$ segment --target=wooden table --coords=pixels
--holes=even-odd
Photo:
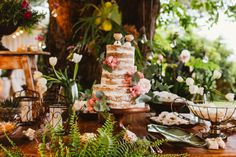
[[[206,148],[186,147],[178,147],[177,145],[165,144],[161,146],[165,154],[183,154],[187,153],[190,157],[236,157],[236,132],[229,136],[227,141],[226,144],[226,149],[213,150],[209,150]],[[139,137],[142,137],[147,134],[147,130],[146,125],[150,123],[149,118],[148,119],[149,114],[133,114],[126,118],[126,124],[129,124],[128,128],[132,131],[136,133]],[[95,132],[97,131],[95,130],[103,124],[99,123],[97,120],[87,120],[83,118],[82,120],[80,117],[79,122],[80,131],[81,133],[88,132]],[[21,146],[21,149],[27,154],[33,154],[37,157],[37,144],[34,142],[30,142]],[[195,132],[200,130],[198,129],[202,129],[201,126],[196,126],[193,128],[187,130],[195,131]]]
[[[36,69],[37,71],[37,65],[35,57],[37,55],[50,55],[50,53],[46,52],[39,51],[31,52],[23,52],[5,51],[0,51],[0,69],[12,70],[13,69],[23,69],[24,71],[25,76],[26,80],[26,84],[28,88],[29,89],[34,90],[35,88],[34,86],[33,73]]]
[[[50,53],[48,52],[37,51],[33,52],[23,52],[5,51],[0,51],[0,69],[12,70],[15,69],[23,69],[24,71],[26,81],[26,85],[28,89],[35,90],[33,75],[33,72],[39,69],[37,67],[36,58],[35,60],[36,55],[50,55]],[[32,107],[32,117],[34,118],[36,117],[34,104]]]

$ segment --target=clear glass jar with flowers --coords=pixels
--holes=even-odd
[[[63,72],[60,68],[58,71],[55,67],[57,63],[57,58],[55,57],[51,57],[49,58],[49,62],[52,67],[53,71],[53,73],[48,75],[44,75],[48,82],[49,87],[50,86],[54,84],[60,85],[62,88],[60,89],[60,93],[65,96],[66,102],[70,105],[71,105],[78,99],[79,95],[80,86],[77,82],[77,77],[79,66],[79,62],[81,61],[82,57],[83,56],[75,52],[76,51],[78,47],[70,47],[70,54],[68,57],[69,60],[75,64],[73,73],[73,77],[71,79],[68,73],[68,68],[65,68]]]

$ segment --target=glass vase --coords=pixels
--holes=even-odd
[[[78,91],[78,87],[76,82],[74,81],[71,82],[65,86],[64,85],[61,89],[61,93],[65,98],[65,100],[68,106],[72,106],[75,101],[76,100],[77,100],[79,96]]]

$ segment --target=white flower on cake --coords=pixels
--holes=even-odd
[[[215,79],[220,79],[222,75],[222,72],[218,70],[214,70],[212,78]]]
[[[113,70],[117,67],[120,63],[119,59],[116,57],[110,56],[106,58],[103,62],[103,64],[107,65],[109,67]]]
[[[233,93],[229,93],[225,95],[225,98],[229,101],[234,101],[235,94]]]
[[[184,82],[184,79],[180,76],[179,76],[175,79],[179,82]]]
[[[57,63],[57,57],[50,57],[49,60],[50,65],[54,67]]]
[[[194,80],[192,78],[188,77],[186,80],[186,84],[189,86],[194,85]]]
[[[189,90],[190,94],[197,94],[199,90],[198,86],[196,85],[191,85],[190,87],[189,85]]]
[[[138,85],[139,87],[140,85],[140,90],[141,94],[143,94],[148,93],[151,88],[151,84],[149,80],[145,78],[143,78],[139,80]]]
[[[134,98],[138,97],[141,93],[141,87],[138,85],[133,86],[131,89],[130,87],[131,96]]]
[[[44,75],[39,71],[35,71],[33,75],[34,80],[36,80],[42,77]]]
[[[83,56],[76,53],[75,54],[74,52],[72,61],[75,63],[79,63],[81,61],[82,57]]]
[[[187,50],[183,50],[180,55],[179,58],[181,62],[185,63],[189,61],[190,59],[190,52]]]

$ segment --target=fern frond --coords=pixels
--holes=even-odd
[[[46,157],[46,135],[45,132],[42,136],[42,143],[40,143],[38,147],[39,153],[41,157]]]
[[[70,140],[70,152],[71,156],[76,156],[76,154],[78,154],[80,147],[80,135],[78,126],[77,121],[76,113],[75,112],[71,115],[70,120],[70,130],[69,134]]]

